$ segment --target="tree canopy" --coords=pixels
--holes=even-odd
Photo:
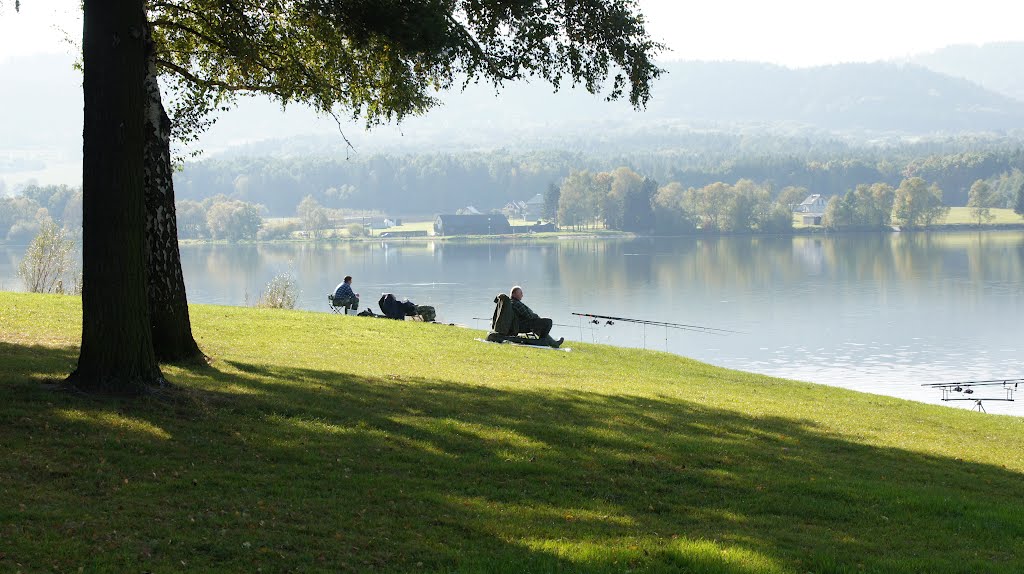
[[[971,215],[978,225],[992,221],[995,216],[991,213],[991,209],[996,199],[991,188],[987,182],[979,179],[972,184],[969,193],[967,206],[971,208]]]
[[[912,177],[904,180],[896,190],[894,195],[891,219],[893,223],[908,227],[927,227],[944,218],[950,209],[942,204],[942,190],[935,184],[928,186],[927,182],[921,177]]]
[[[650,96],[651,83],[661,72],[651,59],[663,47],[649,38],[634,0],[387,0],[156,0],[148,3],[153,33],[156,65],[179,97],[173,109],[179,136],[201,126],[205,114],[240,93],[266,93],[285,105],[300,101],[323,113],[342,113],[372,125],[422,113],[439,103],[435,95],[442,90],[483,80],[500,87],[504,82],[539,77],[558,88],[567,81],[597,93],[611,74],[608,100],[627,96],[634,107],[644,107]]]

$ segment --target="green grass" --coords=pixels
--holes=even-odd
[[[945,219],[932,225],[928,229],[940,230],[945,226],[959,226],[978,225],[976,220],[972,215],[972,209],[968,207],[951,207],[950,211]],[[1024,225],[1024,218],[1016,214],[1012,209],[992,208],[989,213],[994,216],[991,221],[982,223],[981,227],[1004,225]],[[803,213],[794,213],[793,220],[794,229],[815,228],[821,228],[821,226],[807,225],[802,222]]]
[[[74,368],[80,331],[78,298],[0,292],[0,571],[49,572],[201,571],[266,572],[715,572],[724,573],[885,572],[1019,572],[1024,570],[1024,419],[987,415],[726,370],[668,354],[573,343],[570,353],[484,344],[473,340],[482,333],[449,326],[289,311],[194,305],[193,328],[210,364],[163,366],[174,388],[137,400],[101,398],[51,390],[46,384]]]
[[[402,225],[395,226],[384,229],[378,229],[374,230],[374,235],[378,235],[385,232],[398,232],[421,231],[427,232],[429,234],[433,234],[433,228],[434,220],[431,220],[425,221],[403,221]]]
[[[952,207],[946,219],[939,224],[956,225],[977,225],[977,221],[972,215],[972,209],[968,207]],[[982,223],[982,226],[989,225],[1024,224],[1024,218],[1017,214],[1011,209],[993,208],[989,210],[994,219],[990,222]]]

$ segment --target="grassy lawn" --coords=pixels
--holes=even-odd
[[[793,229],[812,228],[820,228],[823,227],[819,225],[807,224],[803,223],[803,213],[793,213]]]
[[[1016,214],[1012,209],[994,208],[989,210],[994,219],[990,222],[981,224],[984,225],[1017,224],[1024,224],[1024,218]],[[967,224],[976,225],[977,221],[972,215],[972,209],[967,207],[952,207],[947,217],[942,223],[949,224],[956,224],[960,225]]]
[[[972,209],[967,207],[951,207],[949,213],[945,219],[933,225],[930,229],[941,229],[943,225],[977,225],[977,221],[972,215]],[[980,224],[983,226],[1004,225],[1010,224],[1024,225],[1024,218],[1016,214],[1012,209],[993,208],[989,211],[994,217],[992,221]],[[793,213],[793,225],[795,229],[808,228],[815,228],[821,226],[807,225],[802,222],[803,214]]]
[[[721,369],[673,355],[571,342],[572,353],[492,345],[473,341],[482,333],[450,326],[288,311],[206,306],[192,307],[193,328],[210,364],[163,366],[174,387],[140,400],[110,399],[52,390],[45,384],[73,369],[80,335],[80,305],[75,297],[0,293],[0,572],[36,572],[643,572],[795,573],[818,572],[1021,572],[1024,568],[1024,419],[927,405]]]
[[[392,233],[399,232],[424,231],[428,233],[428,235],[433,233],[433,220],[426,221],[411,221],[407,222],[403,221],[402,225],[395,226],[384,229],[377,229],[373,230],[373,235],[377,236],[381,233],[388,232]]]

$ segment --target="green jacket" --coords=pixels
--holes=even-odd
[[[494,300],[496,306],[492,318],[492,324],[491,328],[493,332],[503,335],[513,336],[518,334],[520,330],[519,318],[513,309],[511,298],[505,294],[498,294]]]

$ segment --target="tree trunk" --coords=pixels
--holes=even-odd
[[[146,73],[145,154],[144,162],[146,232],[145,236],[146,262],[148,277],[148,301],[154,350],[160,361],[177,361],[203,356],[192,335],[186,293],[180,261],[170,151],[170,121],[163,107],[152,48],[150,47]]]
[[[143,162],[146,58],[146,25],[143,0],[124,0],[120,2],[85,0],[83,33],[84,99],[83,158],[83,323],[81,351],[77,368],[69,377],[68,382],[86,391],[122,394],[139,394],[164,381],[153,351],[146,291],[144,232]]]

